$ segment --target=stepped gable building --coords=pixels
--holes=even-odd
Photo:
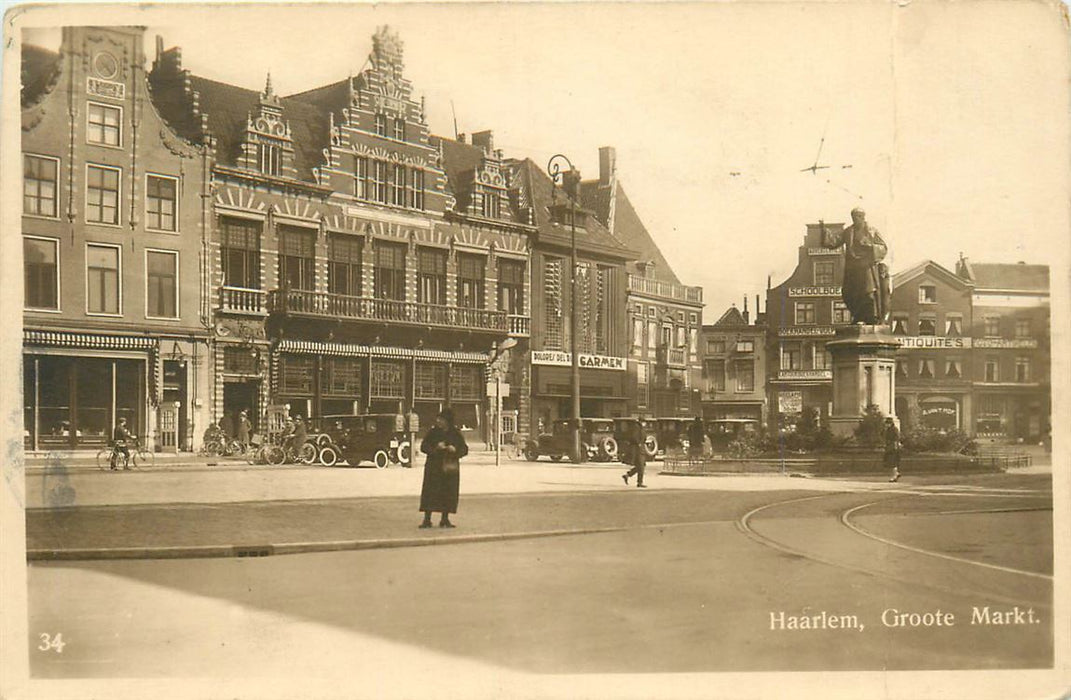
[[[709,420],[751,420],[758,430],[767,423],[767,414],[765,340],[766,330],[761,318],[752,323],[745,296],[743,312],[733,305],[713,324],[704,325],[700,341],[700,348],[703,364],[701,392],[703,418]]]
[[[481,439],[485,426],[485,374],[491,349],[510,335],[526,335],[528,229],[518,223],[509,205],[508,184],[488,133],[486,147],[456,148],[430,136],[423,109],[404,73],[402,41],[386,27],[376,30],[366,70],[339,82],[287,97],[276,95],[269,79],[261,93],[194,76],[182,69],[179,49],[159,50],[152,79],[166,95],[171,117],[193,141],[213,146],[217,160],[213,170],[213,231],[209,272],[214,318],[214,416],[232,416],[242,408],[261,416],[269,404],[288,405],[290,413],[305,416],[416,411],[425,430],[441,407],[452,406],[459,424]]]
[[[581,369],[581,415],[585,417],[614,417],[628,414],[626,291],[626,264],[638,254],[620,243],[594,215],[566,192],[567,188],[556,187],[544,170],[530,159],[509,161],[512,203],[521,217],[535,226],[531,257],[532,282],[531,317],[531,347],[523,371],[530,372],[531,413],[528,425],[521,424],[521,431],[535,434],[550,427],[551,420],[572,417],[571,391],[570,318],[573,293],[577,297],[578,341]],[[571,227],[575,221],[578,258],[576,287],[570,286]]]
[[[892,332],[901,344],[896,353],[896,387],[895,410],[904,431],[919,426],[940,430],[972,430],[972,392],[973,362],[971,329],[972,323],[972,284],[932,260],[927,260],[893,276],[893,288],[890,306],[890,321]]]
[[[201,276],[210,229],[207,202],[210,152],[204,143],[190,143],[162,117],[166,107],[145,72],[142,27],[64,27],[58,53],[27,45],[23,48],[22,103],[24,302],[24,409],[25,445],[28,450],[98,449],[107,444],[120,417],[148,445],[165,450],[190,449],[209,418],[211,312]]]
[[[990,263],[975,263],[962,256],[956,267],[956,274],[971,285],[972,318],[969,328],[973,358],[971,371],[973,412],[973,431],[976,436],[996,441],[1037,442],[1043,439],[1051,430],[1051,382],[1049,269],[1047,265]]]
[[[797,266],[791,275],[778,286],[767,289],[765,317],[767,321],[767,337],[766,344],[769,426],[771,430],[794,424],[808,407],[816,410],[821,421],[830,416],[832,400],[832,375],[830,354],[825,348],[825,343],[834,338],[836,326],[850,324],[850,315],[841,298],[841,283],[843,279],[843,256],[837,251],[823,248],[820,224],[808,224],[803,244],[799,248]],[[843,224],[826,224],[829,230],[843,229]]]
[[[600,173],[598,179],[581,183],[581,201],[625,247],[636,251],[636,257],[627,263],[627,304],[629,320],[628,357],[628,413],[656,416],[696,415],[700,413],[700,390],[702,370],[699,341],[702,325],[703,297],[701,287],[682,285],[630,201],[618,177],[615,148],[604,147],[599,150]]]

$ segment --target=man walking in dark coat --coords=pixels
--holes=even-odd
[[[689,451],[689,458],[696,459],[703,457],[703,453],[705,432],[702,419],[697,415],[688,427]]]
[[[885,467],[891,469],[891,475],[890,482],[896,482],[900,479],[900,474],[899,470],[901,449],[900,438],[900,433],[892,417],[887,417],[885,420],[884,443],[884,457]]]
[[[428,528],[432,526],[432,513],[437,512],[441,513],[439,526],[443,528],[455,528],[448,515],[456,513],[459,499],[459,462],[468,452],[468,447],[461,433],[454,425],[453,412],[445,408],[436,419],[435,425],[427,434],[421,444],[421,452],[427,455],[424,470],[420,504],[420,509],[424,514],[424,519],[419,528]]]
[[[633,467],[621,477],[627,485],[630,476],[637,475],[637,488],[647,488],[643,482],[645,471],[647,456],[645,444],[644,423],[642,418],[636,420],[633,425],[631,438],[628,447]]]

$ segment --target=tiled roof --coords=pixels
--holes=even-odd
[[[45,90],[59,67],[60,53],[36,46],[27,44],[22,46],[21,82],[22,86],[21,95],[21,101],[24,106],[33,103]]]
[[[555,223],[551,219],[549,208],[555,201],[562,203],[568,201],[567,196],[559,189],[555,192],[554,184],[548,175],[530,157],[523,160],[511,160],[507,162],[513,173],[514,186],[521,189],[517,194],[519,201],[530,203],[534,217],[534,225],[538,228],[540,238],[567,244],[570,236],[569,228]],[[636,252],[626,247],[615,237],[593,216],[587,216],[583,233],[578,233],[579,245],[589,244],[622,255],[624,259],[635,259]]]
[[[734,305],[727,309],[723,314],[712,326],[716,328],[727,328],[746,327],[749,325],[744,319],[742,314],[738,308]]]
[[[1049,267],[1045,265],[1018,263],[975,263],[970,263],[971,276],[977,288],[1049,291]]]
[[[653,278],[672,284],[682,284],[663,255],[630,201],[623,186],[618,182],[614,209],[613,234],[622,244],[638,252],[638,262],[654,262]],[[581,182],[581,199],[584,206],[594,211],[601,222],[607,222],[609,218],[611,191],[609,186],[600,187],[598,179]]]

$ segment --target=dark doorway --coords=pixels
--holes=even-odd
[[[187,365],[186,361],[164,360],[163,365],[164,380],[163,385],[163,399],[165,403],[178,403],[178,428],[177,443],[181,451],[189,449],[188,434],[188,416]]]
[[[229,382],[224,384],[224,413],[229,419],[236,430],[238,413],[245,409],[255,432],[258,428],[259,414],[258,406],[259,390],[258,383],[255,379],[235,382]]]

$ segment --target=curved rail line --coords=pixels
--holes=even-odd
[[[788,499],[759,506],[747,512],[736,521],[737,528],[754,541],[772,549],[839,569],[851,571],[878,578],[930,589],[963,598],[973,598],[980,595],[963,590],[962,586],[954,587],[893,575],[885,571],[847,563],[789,546],[757,532],[751,525],[751,520],[758,514],[765,510],[781,506],[840,495],[847,492],[833,492],[808,497]],[[1013,604],[1026,604],[1051,610],[1052,603],[1005,596],[996,593],[982,592],[981,595],[991,600]],[[1040,578],[1051,581],[1053,577],[1004,567],[1005,572]],[[944,558],[956,560],[962,563],[979,565],[979,561],[961,560],[925,550],[910,548],[920,554],[935,554]],[[849,526],[856,534],[873,539],[869,534]],[[859,508],[854,507],[843,512],[838,520],[844,525],[843,515]],[[1001,568],[994,565],[984,565],[988,568]],[[868,506],[882,501],[876,501],[863,505]]]

